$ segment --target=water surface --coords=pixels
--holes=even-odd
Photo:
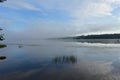
[[[37,41],[17,43],[6,43],[7,47],[1,48],[0,51],[0,56],[5,56],[5,59],[1,59],[0,62],[0,80],[120,80],[120,45],[118,44],[104,44],[90,43],[70,42],[66,42],[58,41],[46,40],[44,41]]]

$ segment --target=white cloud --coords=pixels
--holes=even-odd
[[[29,3],[30,2],[20,1],[16,1],[12,0],[7,2],[5,2],[7,3],[2,5],[6,6],[10,8],[17,9],[21,9],[32,10],[39,11],[40,9],[34,5]]]
[[[74,6],[72,10],[72,12],[70,9],[72,15],[76,17],[77,18],[82,18],[97,17],[112,16],[113,15],[112,12],[113,11],[115,7],[113,5],[117,4],[119,2],[115,1],[105,0],[104,1],[100,0],[96,1],[98,0],[84,0],[87,1],[83,4],[85,5],[81,5],[78,7]]]
[[[120,0],[73,0],[75,1],[71,0],[72,1],[68,0],[40,0],[32,1],[34,0],[29,1],[25,0],[27,1],[23,0],[22,1],[10,0],[12,1],[8,1],[5,5],[16,9],[23,9],[34,10],[38,11],[41,10],[41,6],[48,12],[50,12],[56,10],[65,12],[71,16],[72,17],[77,19],[93,17],[98,17],[111,16],[113,15],[112,12],[115,8],[119,6],[120,2]],[[44,11],[41,12],[45,13]]]
[[[58,12],[64,12],[62,13],[68,14],[69,17],[73,17],[72,18],[70,23],[66,25],[62,23],[58,24],[53,21],[55,23],[49,23],[49,21],[44,23],[34,23],[39,25],[33,25],[38,27],[34,30],[33,26],[31,29],[31,30],[35,35],[39,34],[39,33],[39,29],[41,33],[45,35],[58,36],[77,34],[91,33],[100,32],[119,32],[119,24],[115,24],[111,25],[110,24],[112,21],[116,23],[117,22],[113,20],[113,16],[116,20],[120,18],[118,15],[113,14],[114,10],[119,7],[120,7],[120,0],[34,0],[36,1],[32,0],[9,0],[4,4],[2,5],[9,7],[13,9],[17,9],[31,10],[39,11],[44,14],[45,13],[48,17],[52,15],[48,13],[50,13],[56,11],[56,15],[58,10]],[[107,20],[108,20],[109,26],[106,22],[106,24],[103,23]],[[87,23],[91,23],[92,25],[93,26],[89,25],[86,26]],[[93,25],[92,23],[91,19],[93,19]],[[107,19],[111,19],[111,21],[110,21]],[[40,29],[39,26],[42,26]],[[96,20],[100,20],[100,24],[99,21]],[[36,21],[38,20],[36,19],[35,19]],[[52,17],[51,20],[53,19]],[[88,20],[89,18],[90,20]],[[36,33],[37,31],[38,33]],[[103,25],[100,25],[101,24]],[[61,27],[62,26],[64,27]],[[29,36],[29,33],[28,34]]]
[[[28,3],[23,2],[19,2],[14,4],[20,8],[32,10],[38,10],[40,9],[35,6]]]
[[[109,16],[113,14],[109,13],[112,11],[112,8],[104,3],[88,3],[90,4],[86,5],[82,8],[80,9],[82,10],[78,10],[74,11],[76,13],[74,13],[76,17],[80,17],[78,18],[82,17],[85,18],[92,17],[96,17]]]

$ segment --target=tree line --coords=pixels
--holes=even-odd
[[[120,34],[101,34],[99,35],[89,35],[83,36],[85,35],[74,37],[74,39],[120,39]]]

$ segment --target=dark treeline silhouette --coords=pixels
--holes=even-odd
[[[0,4],[1,3],[5,1],[8,1],[6,0],[0,0]]]
[[[85,35],[72,37],[68,37],[60,38],[61,39],[120,39],[120,34],[99,34],[95,35]],[[59,39],[59,38],[58,37],[58,39]]]
[[[74,56],[58,56],[60,57],[55,57],[53,60],[54,63],[59,64],[72,63],[73,64],[77,62],[77,58]]]
[[[82,36],[78,36],[74,38],[77,39],[120,39],[120,34],[103,34],[99,35],[89,35],[83,36],[85,35]]]

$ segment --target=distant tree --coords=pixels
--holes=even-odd
[[[75,39],[120,39],[120,34],[100,34],[98,35],[87,35],[83,36],[85,35],[74,37],[72,38]]]
[[[3,34],[0,34],[0,40],[4,40]],[[4,30],[0,28],[0,32],[2,30]]]
[[[0,34],[0,41],[3,40],[4,40],[3,34]],[[1,3],[5,1],[8,1],[6,0],[0,0],[0,4]],[[0,32],[2,30],[4,30],[0,28]]]
[[[0,4],[1,3],[5,1],[8,1],[6,0],[0,0]]]
[[[4,40],[3,34],[0,34],[0,41]],[[0,48],[3,48],[8,46],[4,44],[0,44]],[[6,56],[0,56],[0,60],[2,60],[6,59]],[[5,1],[8,1],[6,0],[0,0],[0,4],[1,3]],[[0,28],[0,32],[2,30],[4,30]]]

